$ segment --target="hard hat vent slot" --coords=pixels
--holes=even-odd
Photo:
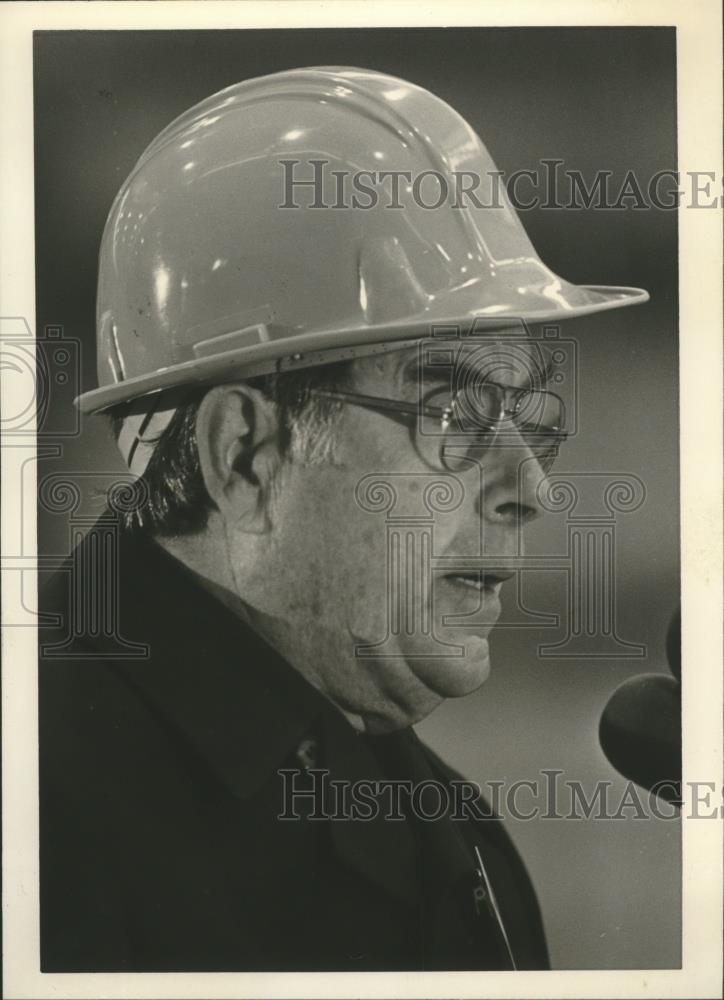
[[[271,338],[267,325],[263,323],[258,323],[238,331],[234,331],[197,342],[193,347],[193,353],[196,358],[202,358],[217,355],[226,351],[234,350],[238,348],[255,346],[260,343],[268,342]]]

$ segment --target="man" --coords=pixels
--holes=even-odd
[[[562,319],[646,300],[639,289],[573,287],[542,265],[499,185],[499,174],[477,135],[449,106],[413,84],[364,70],[314,68],[247,81],[205,100],[172,123],[144,152],[111,208],[101,251],[98,305],[98,388],[79,398],[82,411],[108,413],[135,485],[133,500],[117,496],[43,599],[61,626],[41,636],[41,952],[44,971],[496,969],[546,968],[549,961],[535,892],[503,825],[411,729],[442,701],[477,689],[489,672],[488,635],[500,612],[500,589],[517,565],[523,526],[540,513],[545,476],[565,435],[565,406],[548,388],[535,341],[521,341],[520,324]],[[464,808],[438,809],[435,798],[462,792]]]

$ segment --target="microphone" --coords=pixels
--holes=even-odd
[[[615,690],[602,714],[599,726],[599,736],[601,747],[612,766],[626,778],[673,804],[681,804],[681,694],[680,679],[681,657],[681,625],[680,610],[676,610],[666,636],[667,659],[674,676],[644,674],[628,679]]]

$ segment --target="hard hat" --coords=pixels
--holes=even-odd
[[[145,150],[113,203],[101,244],[97,316],[99,388],[78,397],[80,410],[91,413],[172,386],[215,382],[297,368],[386,349],[430,335],[431,326],[468,323],[499,328],[511,323],[550,321],[646,301],[647,292],[633,288],[572,285],[543,265],[508,200],[490,154],[466,121],[446,103],[420,87],[388,75],[360,69],[315,67],[282,72],[242,82],[206,99],[174,120]],[[478,177],[475,198],[464,195]]]

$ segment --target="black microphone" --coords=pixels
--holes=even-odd
[[[667,657],[674,677],[658,674],[642,674],[629,679],[619,686],[609,700],[602,714],[599,727],[599,737],[602,748],[611,765],[625,777],[671,803],[681,804],[681,697],[680,676],[681,654],[681,627],[680,610],[676,610],[669,627],[666,640]]]

